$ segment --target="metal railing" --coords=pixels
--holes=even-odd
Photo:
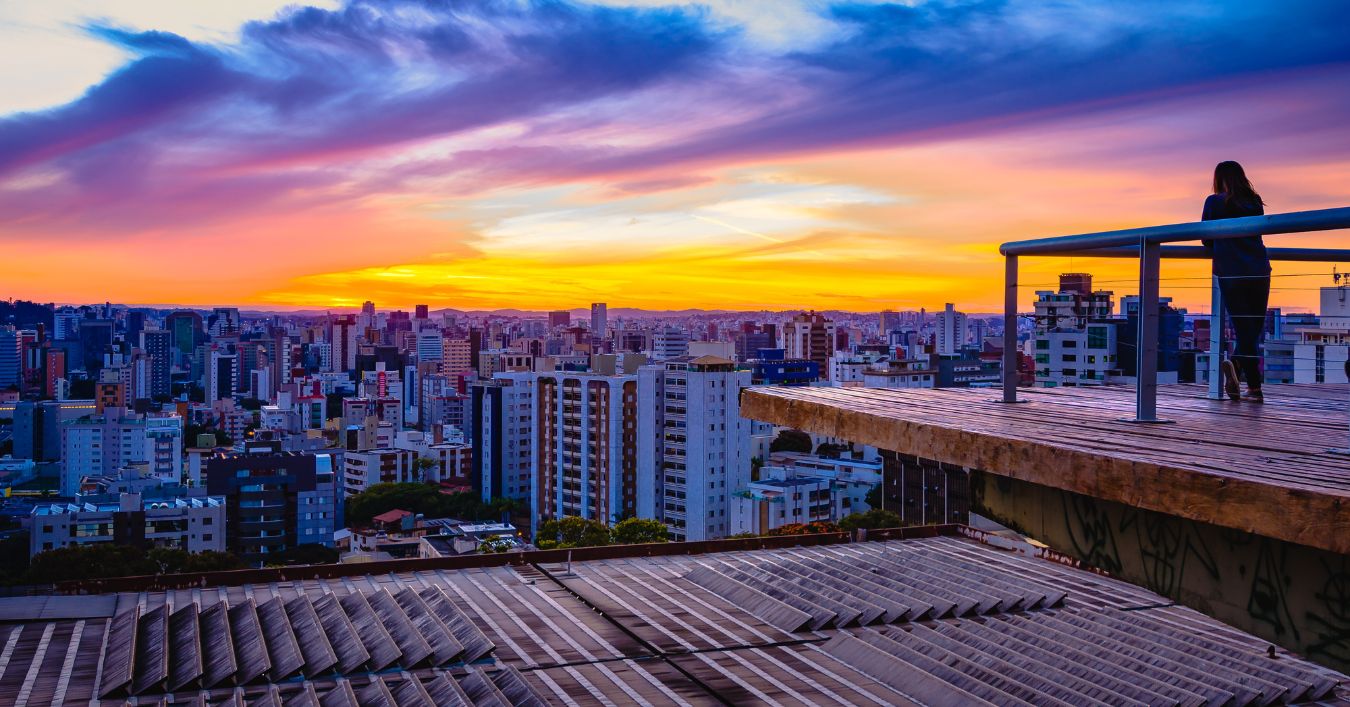
[[[1167,422],[1157,416],[1157,379],[1160,267],[1162,258],[1207,259],[1211,256],[1204,246],[1175,246],[1163,244],[1202,240],[1215,240],[1350,228],[1350,207],[1337,208],[1168,225],[1011,242],[999,246],[1005,260],[1003,402],[1016,404],[1018,379],[1018,258],[1028,256],[1139,258],[1139,309],[1136,351],[1136,412],[1132,422],[1149,423]],[[1218,368],[1221,356],[1224,309],[1216,277],[1212,280],[1210,382],[1212,398],[1220,394]],[[1271,261],[1350,262],[1350,249],[1300,248],[1267,248]]]

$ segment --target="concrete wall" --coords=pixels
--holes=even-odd
[[[1044,543],[1078,561],[1144,587],[1335,669],[1350,672],[1350,556],[1114,503],[974,470],[971,474],[972,509]]]

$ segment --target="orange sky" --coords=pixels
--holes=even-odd
[[[1296,57],[1282,66],[1226,76],[1220,69],[1171,85],[1165,72],[1121,95],[1088,91],[1066,77],[1063,87],[1020,85],[1012,107],[973,111],[966,105],[1001,87],[995,82],[953,92],[941,81],[919,92],[952,118],[921,112],[877,130],[850,105],[852,124],[825,139],[814,133],[835,129],[820,103],[854,98],[818,88],[833,77],[815,67],[783,75],[784,47],[813,36],[811,48],[854,58],[856,32],[803,11],[775,25],[732,14],[736,3],[713,3],[711,14],[619,16],[651,31],[643,57],[671,53],[669,76],[600,78],[603,89],[630,79],[636,86],[536,112],[554,77],[517,98],[506,83],[489,89],[504,102],[523,98],[517,111],[449,130],[426,125],[404,103],[435,79],[425,65],[400,66],[393,80],[409,83],[389,103],[409,114],[386,126],[379,111],[339,126],[318,125],[328,111],[283,124],[285,135],[270,131],[290,105],[282,101],[239,113],[238,103],[271,88],[255,76],[239,88],[243,69],[277,59],[258,33],[293,29],[284,15],[250,35],[154,36],[101,27],[94,33],[135,56],[196,63],[183,82],[147,59],[125,63],[82,99],[46,112],[0,114],[0,296],[48,301],[318,308],[354,307],[368,298],[383,307],[559,309],[595,302],[651,309],[932,309],[948,301],[969,312],[1001,309],[1001,241],[1195,220],[1207,191],[1211,165],[1226,158],[1242,160],[1273,212],[1350,205],[1350,144],[1345,131],[1347,65]],[[735,62],[703,74],[667,42],[673,20],[702,23],[744,21]],[[1134,264],[1121,261],[1025,259],[1026,303],[1062,271],[1088,271],[1120,295],[1133,292]],[[1330,284],[1331,265],[1278,265],[1274,306],[1314,309],[1316,287]],[[1119,48],[1107,34],[1120,31],[1108,9],[1056,21],[1101,22],[1100,33],[1055,50],[1109,72]],[[1162,291],[1195,312],[1208,310],[1203,264],[1168,263]],[[1278,237],[1272,245],[1350,247],[1344,232]],[[135,80],[132,107],[100,96]],[[359,81],[362,46],[339,47],[355,68],[342,80]],[[1147,56],[1127,58],[1117,81],[1149,68]],[[210,73],[238,55],[254,63]],[[696,52],[723,37],[689,39]],[[912,108],[899,93],[890,99],[898,113]],[[370,82],[390,81],[372,61]],[[1042,41],[1027,24],[1007,26]],[[578,10],[568,27],[594,19]],[[822,122],[777,124],[800,115]],[[1005,50],[1030,66],[1041,59]]]

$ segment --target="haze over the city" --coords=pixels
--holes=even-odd
[[[969,311],[996,311],[1001,295],[997,242],[1196,219],[1216,161],[1244,162],[1273,213],[1341,205],[1350,182],[1350,56],[1342,6],[1319,2],[929,2],[713,1],[705,3],[364,0],[308,6],[265,0],[225,3],[52,1],[0,5],[0,241],[7,265],[2,296],[42,301],[213,304],[278,309],[352,307],[369,298],[384,305],[548,310],[599,301],[649,309],[919,308],[956,300]],[[1025,281],[1051,283],[1066,261],[1026,263]],[[1106,281],[1131,278],[1132,264],[1079,262]],[[1280,293],[1277,303],[1291,309],[1316,307],[1311,290]],[[1203,309],[1208,291],[1173,289],[1177,303]],[[1303,235],[1292,246],[1334,245],[1343,235]],[[1168,263],[1168,276],[1205,274],[1196,264]]]

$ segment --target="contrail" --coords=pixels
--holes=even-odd
[[[715,224],[734,231],[759,238],[771,242],[779,244],[788,244],[788,241],[776,238],[768,235],[743,228],[715,219],[694,214],[693,218],[703,221]]]
[[[747,229],[709,217],[702,216],[695,214],[690,214],[693,218],[720,226],[736,232],[756,237],[772,243],[786,245],[792,245],[791,241],[780,239],[758,232]],[[823,258],[826,256],[813,249],[805,249],[799,252],[809,253]]]

